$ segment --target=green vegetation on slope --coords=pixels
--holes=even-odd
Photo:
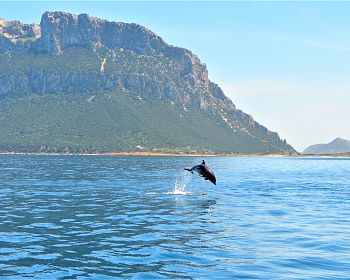
[[[7,99],[0,101],[0,149],[4,151],[8,150],[15,151],[77,152],[96,152],[129,151],[160,149],[170,149],[175,151],[188,152],[194,149],[200,152],[208,150],[219,152],[263,153],[267,151],[265,144],[237,134],[221,125],[216,125],[220,120],[196,110],[185,111],[174,106],[169,100],[145,100],[135,99],[134,95],[127,92],[112,92],[93,95],[54,95],[34,96],[18,99]]]
[[[64,51],[62,55],[53,57],[47,55],[21,52],[5,53],[0,56],[0,88],[3,94],[0,104],[0,150],[13,151],[82,152],[151,151],[155,149],[162,151],[190,152],[190,150],[229,153],[277,153],[294,150],[279,139],[278,135],[269,132],[242,113],[233,114],[226,111],[216,103],[203,86],[193,85],[176,70],[176,66],[167,58],[161,55],[146,56],[137,54],[131,50],[99,48],[95,50],[72,47]],[[198,104],[198,99],[208,103],[208,109],[202,110]]]

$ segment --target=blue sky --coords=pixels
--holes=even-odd
[[[329,142],[337,137],[350,139],[350,2],[277,2],[271,1],[261,2],[160,2],[118,2],[114,1],[100,2],[85,1],[73,2],[18,1],[6,2],[0,1],[0,18],[20,20],[25,23],[39,23],[42,13],[48,10],[59,10],[74,13],[85,13],[113,21],[134,22],[144,25],[159,35],[168,43],[190,49],[207,65],[210,79],[220,85],[227,96],[231,98],[237,107],[250,114],[260,123],[277,132],[300,152],[310,144]]]

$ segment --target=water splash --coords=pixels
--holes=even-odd
[[[189,172],[183,172],[182,175],[175,178],[175,182],[174,187],[173,194],[177,194],[186,195],[185,189],[188,183],[192,178],[192,174]]]
[[[188,183],[192,178],[192,174],[189,172],[184,172],[180,175],[178,175],[173,179],[175,179],[174,188],[172,191],[166,192],[149,192],[145,194],[150,195],[157,195],[161,194],[166,195],[194,195],[194,193],[190,192],[186,192],[185,189]]]

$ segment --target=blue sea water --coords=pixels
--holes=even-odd
[[[217,186],[182,170],[202,162],[202,158],[190,157],[144,157],[0,155],[0,279],[149,279],[350,279],[350,159],[236,157],[207,157],[206,161],[216,174]]]

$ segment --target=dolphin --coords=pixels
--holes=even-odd
[[[206,165],[204,160],[202,160],[202,164],[198,165],[195,166],[190,169],[185,168],[185,169],[193,174],[193,171],[195,171],[202,177],[206,180],[207,180],[211,181],[215,186],[216,184],[216,178],[212,170],[207,166]]]

